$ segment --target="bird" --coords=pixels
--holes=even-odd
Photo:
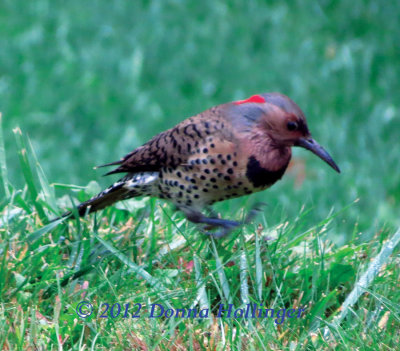
[[[254,95],[244,100],[234,101],[212,107],[198,114],[184,120],[175,126],[158,134],[119,160],[99,166],[103,167],[116,166],[107,175],[124,173],[123,177],[92,198],[78,205],[76,213],[82,216],[105,208],[119,201],[141,196],[150,196],[170,201],[182,212],[189,221],[208,228],[214,228],[215,232],[203,231],[218,238],[226,235],[244,222],[204,215],[203,211],[215,203],[265,190],[281,179],[288,167],[292,154],[292,147],[300,147],[311,151],[340,174],[340,169],[327,151],[312,138],[305,116],[299,106],[287,96],[280,93],[272,92]],[[63,215],[73,216],[71,211]]]

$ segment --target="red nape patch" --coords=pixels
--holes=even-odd
[[[234,102],[234,104],[239,105],[239,104],[250,103],[264,103],[266,102],[264,98],[262,96],[258,95],[254,95],[247,99]]]

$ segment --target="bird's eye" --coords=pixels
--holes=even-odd
[[[298,129],[298,124],[295,122],[291,121],[287,123],[287,129],[290,131],[294,131]]]

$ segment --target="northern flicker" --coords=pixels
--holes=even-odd
[[[278,93],[268,93],[252,96],[245,100],[231,102],[213,107],[178,124],[174,127],[159,134],[118,161],[99,166],[119,166],[106,174],[127,173],[126,175],[96,196],[78,206],[78,212],[80,216],[102,209],[118,201],[140,196],[150,196],[169,200],[183,212],[189,221],[213,227],[219,227],[220,231],[213,234],[218,237],[225,235],[240,223],[235,221],[218,218],[207,217],[201,213],[202,209],[217,202],[264,190],[283,177],[291,158],[291,147],[298,146],[309,150],[318,156],[339,173],[339,168],[328,153],[311,137],[305,117],[298,105],[285,95]]]

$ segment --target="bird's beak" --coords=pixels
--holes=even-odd
[[[295,144],[295,146],[299,146],[309,150],[315,154],[327,163],[335,170],[339,173],[340,173],[340,169],[339,168],[334,161],[327,151],[313,139],[311,138],[300,138]]]

